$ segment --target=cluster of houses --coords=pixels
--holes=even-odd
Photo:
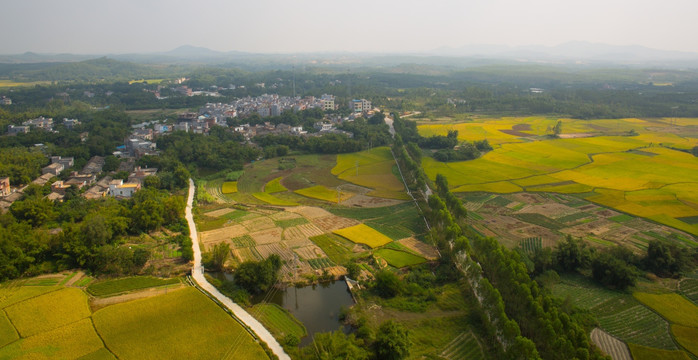
[[[228,118],[243,117],[256,113],[261,117],[279,116],[285,111],[289,110],[298,111],[315,108],[320,108],[324,110],[337,110],[334,95],[324,94],[319,98],[308,96],[303,98],[299,97],[287,97],[276,94],[264,94],[257,97],[247,97],[238,99],[230,104],[214,103],[207,104],[199,110],[200,115],[207,115],[223,121]]]
[[[54,123],[53,118],[46,118],[40,115],[40,117],[33,119],[28,120],[23,122],[22,125],[9,125],[7,133],[9,135],[15,135],[23,133],[29,133],[33,129],[41,129],[45,131],[54,131]],[[80,124],[79,120],[75,119],[71,119],[63,118],[62,124],[68,129],[72,129],[76,126]]]

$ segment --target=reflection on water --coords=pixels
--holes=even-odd
[[[302,288],[291,287],[284,289],[276,289],[268,293],[253,297],[252,302],[255,304],[264,301],[277,304],[288,310],[299,320],[304,324],[308,332],[308,336],[300,340],[302,347],[312,342],[312,338],[315,333],[334,331],[340,329],[347,332],[351,329],[343,327],[339,320],[340,308],[353,306],[353,300],[344,281],[337,281],[301,287]],[[208,273],[219,280],[233,281],[233,274],[226,273]]]

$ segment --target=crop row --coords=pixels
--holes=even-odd
[[[449,343],[440,354],[441,357],[451,360],[462,359],[484,359],[482,350],[473,334],[469,332],[470,333],[463,333],[458,336]]]
[[[658,315],[643,305],[638,304],[615,314],[598,318],[601,327],[609,333],[629,343],[641,344],[660,349],[673,350],[677,348],[669,332],[669,326],[667,322]]]
[[[313,269],[322,269],[336,265],[328,258],[317,258],[315,259],[309,259],[307,260],[310,265]]]

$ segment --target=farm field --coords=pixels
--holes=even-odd
[[[355,243],[364,244],[372,248],[380,247],[392,241],[392,239],[373,229],[363,224],[359,224],[354,226],[333,231],[334,233],[343,237]]]
[[[446,346],[440,355],[443,358],[451,360],[464,359],[474,359],[472,360],[485,359],[482,350],[473,334],[471,333],[463,333],[459,335],[450,342]]]
[[[675,324],[684,325],[690,327],[698,328],[698,307],[680,295],[675,293],[665,294],[657,294],[641,293],[637,292],[632,295],[644,304],[657,312],[667,320]]]
[[[117,359],[178,358],[185,353],[187,357],[204,359],[219,358],[228,351],[236,334],[242,334],[236,354],[242,358],[269,359],[263,350],[234,319],[199,291],[190,287],[173,290],[165,294],[137,300],[126,298],[93,312],[88,302],[92,301],[82,289],[65,285],[51,286],[40,286],[26,285],[48,277],[41,277],[0,284],[0,359]],[[58,276],[68,280],[76,274]]]
[[[334,203],[341,202],[345,201],[351,198],[354,194],[344,191],[338,191],[334,189],[330,189],[321,185],[317,185],[312,187],[296,190],[294,192],[300,195],[307,197]]]
[[[654,360],[658,359],[665,360],[688,360],[692,359],[683,351],[671,350],[662,350],[634,344],[629,344],[629,348],[634,360]]]
[[[264,192],[271,194],[274,193],[287,191],[288,189],[281,184],[281,179],[282,181],[283,177],[278,177],[271,180],[265,184],[264,188]]]
[[[253,306],[250,313],[255,314],[256,318],[260,320],[265,327],[278,339],[282,339],[287,335],[291,334],[294,335],[300,339],[307,335],[307,331],[304,325],[286,310],[275,304],[268,304],[258,304]]]
[[[340,179],[354,184],[372,189],[367,195],[395,199],[407,200],[408,197],[404,190],[404,185],[398,177],[393,171],[395,165],[395,161],[388,147],[380,147],[356,153],[337,155],[337,162],[335,167],[331,169],[332,174],[337,176]]]
[[[609,334],[598,328],[594,328],[589,336],[596,346],[606,354],[615,360],[632,360],[628,347],[625,343],[613,337]]]
[[[237,181],[232,181],[228,182],[223,182],[221,192],[224,194],[229,194],[237,192]]]
[[[484,235],[497,237],[499,241],[510,248],[521,247],[528,251],[541,247],[552,247],[568,235],[586,240],[590,246],[600,248],[618,245],[623,246],[639,254],[645,252],[650,241],[660,239],[673,242],[680,246],[693,246],[697,244],[691,235],[664,225],[654,223],[627,215],[592,203],[574,196],[566,194],[536,193],[497,194],[477,192],[460,194],[468,210],[473,226]]]
[[[679,344],[694,355],[698,356],[698,328],[692,327],[688,327],[680,325],[672,325],[671,328],[673,334]]]
[[[698,197],[694,190],[698,176],[698,161],[690,154],[674,149],[688,149],[698,144],[698,137],[680,137],[683,122],[674,124],[662,119],[654,120],[632,119],[590,121],[563,119],[563,135],[572,134],[559,139],[541,137],[546,127],[558,119],[534,118],[487,119],[471,123],[455,124],[422,125],[418,128],[423,135],[443,134],[452,129],[459,129],[459,138],[466,140],[488,139],[496,148],[473,161],[443,163],[424,156],[422,164],[428,176],[434,180],[437,173],[444,174],[455,192],[485,191],[504,194],[523,191],[581,194],[588,200],[632,215],[644,217],[698,236],[698,225],[694,221],[698,213]],[[638,136],[621,136],[632,130]],[[687,131],[688,136],[695,136],[695,132]],[[577,134],[584,134],[591,137],[578,137]]]
[[[223,358],[231,349],[231,341],[239,337],[239,345],[234,348],[234,358],[267,359],[266,355],[261,348],[242,327],[223,310],[196,289],[189,287],[160,296],[113,305],[97,311],[93,316],[95,327],[108,347],[118,358],[139,359],[182,358],[199,359]]]
[[[383,259],[390,265],[397,268],[402,268],[407,266],[411,266],[426,262],[426,259],[410,253],[408,252],[386,248],[375,250],[374,255]]]
[[[166,279],[157,278],[146,276],[138,276],[112,280],[102,281],[90,284],[87,288],[87,292],[95,296],[109,296],[129,291],[153,287],[160,286],[171,285],[180,283],[180,279],[176,278]]]

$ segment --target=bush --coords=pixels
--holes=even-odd
[[[384,298],[390,298],[394,297],[398,295],[402,292],[402,284],[400,280],[396,274],[387,270],[382,270],[375,274],[375,280],[374,289],[378,295]]]

